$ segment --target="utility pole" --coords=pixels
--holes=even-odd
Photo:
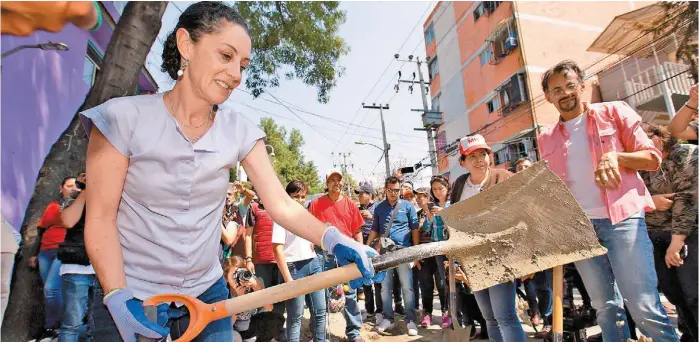
[[[383,113],[383,109],[389,110],[389,106],[387,103],[385,106],[381,104],[376,105],[375,103],[370,106],[362,103],[363,108],[368,109],[379,109],[380,113],[381,122],[383,139],[383,151],[385,163],[386,171],[386,176],[387,178],[391,176],[390,166],[389,161],[389,154],[390,146],[387,142],[385,126],[384,118]]]
[[[412,110],[415,111],[423,111],[423,124],[427,133],[429,154],[432,172],[433,176],[438,174],[437,156],[433,132],[437,126],[442,125],[441,112],[435,111],[430,111],[427,99],[427,85],[425,82],[421,68],[422,62],[417,56],[413,62],[413,55],[409,55],[407,60],[401,60],[407,62],[416,63],[417,65],[418,81],[415,81],[415,73],[413,73],[413,79],[409,80],[399,79],[402,77],[400,70],[398,74],[398,83],[410,83],[409,90],[412,95],[413,88],[413,84],[419,84],[423,106],[423,110]],[[396,92],[400,91],[397,83],[394,88]],[[398,60],[399,56],[397,53],[394,57]],[[436,113],[439,117],[435,117]]]
[[[333,167],[337,167],[339,165],[343,174],[343,178],[345,179],[345,186],[346,186],[345,190],[347,195],[351,196],[352,190],[352,186],[349,180],[349,175],[348,168],[352,168],[355,166],[351,162],[347,163],[347,158],[351,158],[351,153],[337,153],[338,157],[342,158],[342,160],[337,162],[333,161]],[[334,152],[331,154],[334,155]]]

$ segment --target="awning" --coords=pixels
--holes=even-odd
[[[651,40],[654,40],[654,34],[646,32],[644,28],[650,28],[660,22],[668,14],[661,3],[656,3],[615,17],[586,51],[627,56],[631,55],[641,57],[645,57],[652,53],[651,48],[645,48]],[[665,45],[672,44],[672,39],[666,39],[661,42],[657,42],[655,46],[655,50],[661,50]],[[668,25],[666,32],[668,36],[672,35],[672,25]],[[678,37],[682,36],[683,32],[674,32]],[[685,31],[689,26],[684,26]]]

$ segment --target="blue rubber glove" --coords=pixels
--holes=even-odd
[[[370,285],[373,283],[381,283],[385,277],[385,272],[375,274],[370,258],[379,254],[373,249],[358,242],[343,234],[335,227],[330,227],[323,237],[323,245],[329,253],[335,256],[339,265],[342,266],[355,262],[363,277],[350,281],[350,287],[356,289],[364,285]]]
[[[161,326],[155,322],[149,321],[144,312],[142,302],[134,298],[132,292],[128,289],[121,289],[104,299],[104,303],[107,307],[118,329],[122,339],[126,342],[136,342],[139,336],[155,339],[161,339],[169,334],[169,329]],[[158,307],[158,321],[167,316],[168,304],[160,304]]]

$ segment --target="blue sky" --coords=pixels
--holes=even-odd
[[[393,90],[399,69],[405,78],[418,70],[416,64],[395,61],[392,55],[399,53],[404,60],[411,53],[424,59],[425,52],[422,25],[436,3],[432,2],[342,2],[340,8],[346,11],[347,19],[340,29],[340,35],[352,49],[339,63],[346,68],[344,76],[339,79],[328,104],[321,104],[316,101],[316,90],[298,81],[282,80],[280,87],[267,90],[287,105],[297,114],[278,104],[268,93],[255,100],[243,91],[236,90],[226,104],[257,125],[262,117],[271,117],[280,125],[301,130],[306,142],[303,151],[307,159],[315,162],[321,177],[340,160],[338,153],[352,153],[347,161],[355,166],[348,171],[358,180],[370,179],[376,185],[380,184],[385,174],[385,165],[383,161],[378,163],[382,152],[375,147],[355,145],[354,141],[362,141],[382,146],[379,111],[361,109],[361,103],[390,103],[390,110],[384,111],[388,141],[391,145],[390,163],[411,165],[427,157],[427,133],[413,130],[421,125],[420,113],[410,110],[423,107],[418,87],[410,95],[406,84],[402,84],[399,94]],[[163,19],[161,32],[147,59],[147,67],[164,92],[175,84],[160,70],[162,43],[175,26],[180,12],[194,2],[176,2],[169,5]],[[427,184],[431,175],[431,169],[427,168],[416,176],[416,184]],[[349,126],[339,121],[349,122],[363,127]],[[423,64],[423,73],[427,78],[427,68]]]

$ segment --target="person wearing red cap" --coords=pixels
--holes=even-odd
[[[358,208],[349,197],[342,195],[342,191],[344,183],[342,172],[331,168],[326,175],[326,183],[327,191],[326,195],[315,199],[311,202],[308,209],[310,213],[326,225],[335,227],[344,235],[353,239],[359,243],[363,243],[362,227],[364,220]],[[354,342],[361,341],[360,330],[362,326],[362,318],[355,289],[363,285],[360,281],[351,286],[351,289],[345,292],[345,301],[344,314],[346,321],[346,330],[347,340]],[[337,256],[326,252],[324,260],[323,270],[327,271],[338,267]],[[365,249],[371,249],[367,245]]]
[[[454,183],[451,198],[451,203],[455,203],[472,197],[496,184],[502,182],[513,175],[508,170],[494,169],[492,150],[481,135],[476,134],[461,139],[459,143],[460,159],[460,165],[470,172],[458,177]],[[486,321],[489,336],[492,341],[522,342],[526,340],[524,332],[518,318],[516,308],[516,286],[514,282],[507,282],[474,293],[479,307]]]

